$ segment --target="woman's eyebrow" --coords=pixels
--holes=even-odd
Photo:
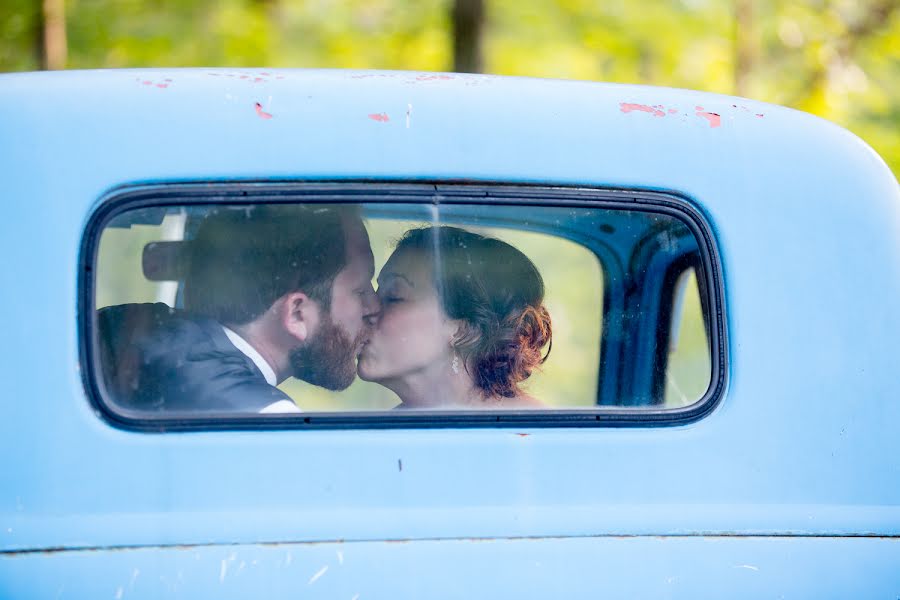
[[[393,272],[383,273],[382,271],[377,279],[378,286],[384,286],[388,282],[394,279],[399,279],[404,281],[410,288],[415,288],[415,286],[411,280],[404,275],[400,273]]]

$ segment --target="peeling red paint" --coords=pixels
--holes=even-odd
[[[258,101],[255,105],[255,109],[256,113],[260,118],[265,119],[270,119],[274,116],[269,113],[264,111],[262,106]]]
[[[719,114],[710,112],[703,112],[702,107],[698,107],[696,115],[707,119],[709,123],[711,128],[715,128],[721,126],[721,117]]]
[[[620,105],[621,112],[628,114],[633,111],[647,112],[652,114],[657,117],[661,117],[665,116],[665,112],[659,108],[641,104],[627,103],[622,102]]]
[[[676,115],[681,113],[677,108],[668,108],[661,104],[654,104],[654,105],[634,103],[620,102],[620,109],[622,113],[641,112],[648,113],[656,117],[663,117],[667,115]],[[710,128],[717,128],[722,126],[722,114],[718,112],[707,111],[702,105],[695,105],[695,115],[704,119],[709,123]],[[731,109],[725,108],[728,113],[730,119],[733,120],[735,112],[739,111],[751,114],[758,118],[762,118],[766,115],[763,113],[754,113],[745,106],[735,104],[731,104]],[[680,119],[683,123],[689,116],[690,110],[685,110]]]
[[[659,104],[654,105],[620,102],[620,109],[622,113],[629,113],[635,111],[649,113],[656,117],[663,117],[667,115],[674,115],[680,112],[674,108],[667,108],[663,105]],[[722,124],[721,114],[705,110],[703,106],[695,106],[696,115],[707,120],[711,128],[719,128]],[[756,117],[762,117],[762,113],[758,113]],[[737,108],[737,105],[732,105],[732,108]]]
[[[155,87],[164,89],[169,87],[170,84],[173,80],[169,78],[164,79],[160,82],[156,82],[152,80],[146,80],[139,78],[137,78],[134,80],[144,86],[151,87]]]
[[[370,119],[381,122],[387,122],[390,120],[388,115],[385,113],[376,113],[374,114],[369,114],[368,117]]]

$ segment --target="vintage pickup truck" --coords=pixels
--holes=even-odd
[[[882,160],[856,136],[811,115],[739,98],[663,88],[432,73],[192,69],[0,75],[0,170],[5,188],[0,252],[5,258],[3,397],[0,414],[0,597],[6,598],[724,598],[900,598],[900,187]],[[107,331],[110,311],[184,311],[185,267],[200,227],[215,214],[250,213],[275,204],[312,211],[348,206],[366,222],[377,273],[404,230],[447,223],[501,238],[527,254],[543,275],[554,343],[544,365],[524,383],[539,408],[402,410],[395,395],[375,383],[359,381],[337,393],[295,379],[279,385],[298,410],[275,414],[249,410],[167,409],[167,403],[131,404],[115,391],[142,390],[126,353],[147,334],[132,322]]]

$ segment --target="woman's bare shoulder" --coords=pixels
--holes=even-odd
[[[515,409],[537,409],[546,408],[546,405],[538,399],[528,394],[521,393],[512,398],[505,398],[499,403],[502,408]]]

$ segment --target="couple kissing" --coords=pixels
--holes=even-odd
[[[544,285],[537,268],[522,252],[502,241],[452,226],[413,228],[402,236],[377,278],[378,290],[373,289],[374,259],[367,231],[359,212],[353,208],[309,205],[261,205],[214,210],[202,221],[187,247],[183,284],[183,310],[160,304],[126,304],[100,309],[98,316],[100,355],[107,392],[120,407],[141,411],[275,413],[300,412],[298,405],[276,386],[290,376],[330,390],[345,390],[357,375],[396,392],[402,409],[528,409],[542,406],[519,387],[546,358],[552,339],[550,315],[543,304]]]

